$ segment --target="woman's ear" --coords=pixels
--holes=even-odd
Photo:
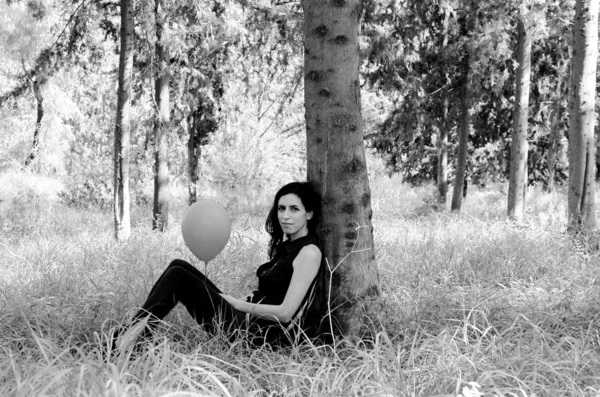
[[[313,211],[309,211],[308,213],[307,211],[306,219],[308,220],[312,219],[313,215]]]

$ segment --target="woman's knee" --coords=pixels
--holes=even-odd
[[[173,261],[162,274],[164,275],[160,277],[166,281],[173,284],[178,283],[176,284],[201,283],[206,283],[206,277],[199,271],[194,267],[188,263],[184,261],[178,262]]]
[[[193,267],[191,264],[184,260],[180,259],[175,259],[171,261],[166,270],[173,268],[180,267],[178,268],[190,269],[188,268]]]
[[[196,277],[199,278],[204,279],[205,277],[203,273],[194,266],[187,262],[187,261],[179,259],[174,259],[169,265],[165,271],[174,268],[179,268],[184,270]]]

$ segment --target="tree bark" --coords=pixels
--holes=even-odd
[[[130,237],[130,214],[129,173],[130,129],[131,85],[133,62],[134,21],[132,0],[120,0],[121,10],[121,42],[119,62],[119,73],[118,92],[117,113],[115,133],[114,162],[114,211],[115,239],[124,240]]]
[[[555,175],[556,161],[560,147],[560,142],[561,122],[563,115],[563,109],[561,104],[562,96],[558,95],[554,101],[552,113],[551,117],[547,163],[548,171],[548,177],[545,186],[545,191],[552,193],[555,191]],[[561,86],[559,83],[559,93],[563,92],[560,88]]]
[[[167,142],[170,120],[170,100],[169,95],[170,73],[170,62],[169,51],[166,41],[165,24],[166,14],[164,10],[164,0],[155,0],[154,14],[155,18],[157,40],[155,45],[158,67],[156,68],[155,87],[156,116],[154,130],[154,195],[152,229],[163,232],[168,226],[169,205],[170,197],[169,192],[170,178],[167,149]]]
[[[573,32],[573,52],[570,91],[569,140],[569,182],[568,205],[568,226],[571,231],[581,231],[594,229],[596,224],[595,215],[595,142],[594,136],[595,108],[596,66],[598,54],[598,0],[576,0],[575,17]]]
[[[202,94],[198,98],[199,103],[197,108],[187,117],[188,133],[188,138],[187,147],[188,157],[187,172],[189,180],[188,190],[189,204],[191,205],[197,201],[197,182],[199,179],[199,162],[202,152],[202,145],[206,143],[208,134],[214,130],[202,122],[202,118],[207,119],[213,115],[207,113],[213,109],[207,109],[204,102]],[[216,128],[216,124],[213,126]]]
[[[568,80],[564,78],[569,74],[563,52],[559,46],[559,52],[560,56],[557,68],[557,79],[555,95],[554,94],[552,109],[550,117],[550,126],[547,161],[548,177],[544,186],[544,191],[552,193],[555,191],[555,171],[557,159],[561,149],[560,136],[562,131],[561,126],[564,113],[562,102],[567,95],[568,85]]]
[[[448,183],[448,106],[449,108],[447,94],[445,91],[444,95],[446,95],[443,101],[442,108],[442,125],[439,131],[439,138],[437,142],[438,168],[437,178],[438,192],[439,195],[438,202],[445,207],[447,199]]]
[[[442,88],[442,111],[441,124],[439,128],[439,137],[437,141],[437,184],[439,197],[437,202],[445,209],[447,200],[448,182],[448,126],[449,96],[448,87]],[[446,51],[448,40],[448,29],[450,13],[445,9],[443,9],[444,16],[443,17],[442,28],[441,51],[443,57],[446,57]],[[448,84],[446,81],[444,84]]]
[[[468,138],[471,125],[470,104],[470,91],[469,87],[470,73],[469,54],[467,53],[463,62],[463,80],[461,90],[461,112],[459,138],[459,143],[457,153],[457,159],[456,174],[454,179],[453,194],[451,206],[452,211],[460,212],[462,204],[462,200],[465,188],[465,178],[468,149]]]
[[[361,335],[375,321],[377,313],[373,310],[380,297],[378,269],[375,260],[373,240],[371,196],[367,172],[363,139],[363,124],[361,114],[358,39],[362,9],[362,0],[304,0],[305,80],[305,111],[307,130],[307,144],[308,180],[314,183],[323,196],[323,216],[320,229],[325,254],[330,270],[320,282],[325,291],[321,303],[331,308],[333,331],[348,335]]]
[[[40,149],[39,136],[40,136],[42,119],[44,115],[43,98],[41,90],[41,84],[40,80],[36,75],[32,79],[32,85],[34,94],[37,104],[37,113],[36,124],[34,129],[32,147],[31,151],[24,163],[24,167],[29,167],[36,157]]]
[[[526,171],[528,152],[528,144],[527,139],[531,62],[532,29],[527,12],[522,5],[518,22],[518,39],[516,55],[516,60],[518,64],[516,72],[515,91],[515,100],[513,114],[513,126],[511,147],[509,185],[508,192],[507,215],[513,220],[522,220],[525,202],[524,198],[527,184],[527,175]]]
[[[197,182],[199,178],[198,171],[198,161],[200,157],[201,153],[201,148],[198,141],[195,137],[194,131],[192,127],[188,127],[188,140],[187,144],[188,156],[188,163],[187,170],[189,181],[188,189],[189,205],[191,205],[197,201]]]

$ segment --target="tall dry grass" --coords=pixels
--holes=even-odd
[[[111,213],[74,210],[32,194],[28,200],[5,202],[0,222],[0,292],[0,396],[466,396],[597,396],[600,390],[598,254],[589,240],[572,238],[565,234],[564,194],[548,195],[532,189],[528,197],[528,211],[523,222],[515,225],[504,218],[506,196],[501,186],[469,191],[462,216],[434,210],[432,186],[413,190],[394,179],[381,179],[372,183],[376,250],[384,305],[379,318],[385,326],[370,343],[352,340],[341,341],[336,348],[304,346],[284,351],[250,348],[242,343],[205,335],[181,307],[168,316],[154,346],[134,358],[117,357],[106,363],[100,346],[112,326],[129,318],[169,260],[177,257],[190,260],[203,270],[184,245],[179,230],[182,208],[174,208],[170,230],[162,235],[150,230],[149,210],[136,209],[133,214],[132,239],[118,245],[112,238]],[[254,288],[254,268],[266,259],[266,237],[262,229],[263,219],[253,213],[235,212],[232,237],[226,249],[207,267],[208,275],[226,290],[240,295]]]

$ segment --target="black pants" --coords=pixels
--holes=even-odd
[[[137,321],[149,315],[148,327],[144,333],[144,337],[148,337],[152,329],[162,319],[180,302],[185,306],[187,310],[199,325],[203,326],[206,331],[214,333],[216,325],[220,325],[223,331],[230,337],[234,337],[242,331],[244,335],[248,335],[253,343],[280,342],[285,331],[277,322],[252,318],[250,322],[245,313],[236,309],[220,295],[220,289],[202,273],[186,261],[176,259],[170,263],[153,287],[141,310],[134,316],[133,320]]]

